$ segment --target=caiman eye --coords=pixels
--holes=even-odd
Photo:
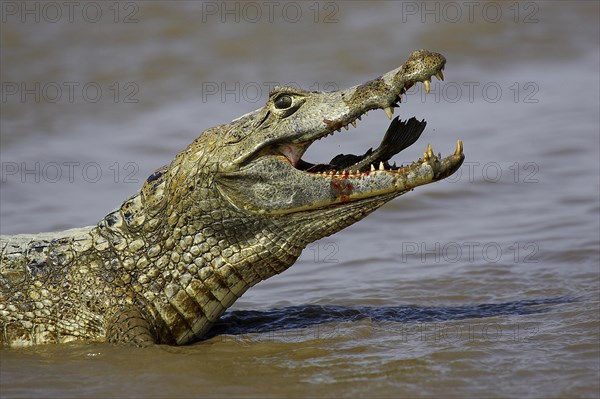
[[[286,109],[290,107],[292,105],[293,101],[291,96],[289,95],[283,95],[279,97],[274,101],[274,103],[275,107],[279,109]]]

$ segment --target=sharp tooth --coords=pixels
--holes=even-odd
[[[434,157],[434,153],[430,144],[428,144],[427,153],[429,157]]]
[[[435,75],[438,80],[443,81],[444,79],[443,73],[441,69],[440,71],[438,71]]]
[[[371,164],[370,167],[370,171],[375,171],[376,170],[373,164]]]
[[[428,79],[424,80],[423,82],[425,89],[426,93],[429,93],[430,91],[430,80]]]
[[[349,127],[348,129],[348,125],[345,125],[343,126],[346,131],[348,131]]]
[[[355,120],[351,122],[352,125],[355,129],[357,125],[357,124],[356,120]]]
[[[357,120],[358,118],[358,120],[362,120],[361,117],[362,116],[358,116]]]
[[[395,170],[397,168],[396,163],[397,162],[394,162],[393,167]]]
[[[393,108],[389,107],[385,107],[384,110],[389,120],[391,120],[393,116],[394,110],[393,112]]]
[[[380,161],[379,167],[379,171],[383,171],[385,170],[383,162]]]
[[[341,128],[339,128],[335,130],[338,132],[341,132]]]
[[[457,140],[457,144],[456,149],[454,155],[461,156],[463,152],[463,147],[462,140]]]
[[[367,113],[370,111],[365,111],[365,116],[369,114]]]
[[[357,169],[355,173],[355,174],[359,175],[357,174],[360,174],[360,171]]]

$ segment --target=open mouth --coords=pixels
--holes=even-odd
[[[400,165],[390,161],[392,157],[415,143],[425,129],[426,121],[419,121],[414,117],[404,121],[393,117],[394,110],[401,101],[401,96],[417,82],[409,81],[403,87],[393,102],[386,107],[373,107],[366,109],[363,113],[337,121],[323,120],[326,127],[321,135],[309,141],[298,143],[281,143],[277,145],[276,154],[284,156],[295,169],[308,173],[323,175],[341,175],[351,177],[378,171],[382,171],[395,173],[404,172],[412,166],[419,165],[425,161],[432,163],[442,163],[443,159],[439,153],[435,155],[431,146],[429,144],[422,158],[408,166]],[[339,154],[326,163],[312,163],[305,161],[301,158],[310,145],[315,141],[341,131],[342,127],[347,131],[350,126],[356,127],[358,121],[372,109],[383,109],[391,122],[380,144],[375,150],[371,148],[361,155],[347,154]],[[425,92],[429,92],[431,80],[431,76],[436,76],[439,80],[443,80],[443,64],[434,74],[422,80],[417,80],[424,84]],[[454,155],[462,156],[462,142],[458,140]]]
[[[326,164],[312,164],[301,159],[296,163],[296,168],[303,171],[313,173],[336,174],[340,173],[347,174],[354,174],[379,170],[397,170],[403,166],[398,167],[395,163],[391,164],[389,162],[392,157],[411,145],[417,141],[426,126],[426,121],[419,121],[414,117],[406,121],[402,121],[396,116],[392,121],[386,132],[380,145],[374,150],[371,148],[362,155],[346,154],[339,154]]]
[[[369,204],[371,211],[391,199],[415,188],[446,178],[458,170],[464,160],[462,141],[458,140],[455,151],[443,158],[428,145],[421,158],[407,165],[398,165],[391,159],[397,154],[415,143],[425,129],[426,121],[413,118],[405,120],[393,116],[394,108],[398,106],[404,94],[419,81],[423,84],[425,91],[429,92],[432,76],[443,79],[442,71],[446,61],[442,55],[424,50],[419,50],[412,53],[402,66],[364,83],[344,90],[329,92],[313,92],[285,86],[273,89],[265,106],[246,119],[239,119],[240,128],[245,132],[252,128],[259,133],[254,147],[248,152],[243,151],[234,162],[235,168],[230,172],[221,173],[218,187],[237,206],[247,211],[261,214],[282,215],[324,208],[358,209],[355,204]],[[342,130],[356,127],[358,121],[370,111],[381,108],[391,121],[379,146],[360,154],[340,154],[325,162],[312,163],[303,159],[306,150],[316,141]]]

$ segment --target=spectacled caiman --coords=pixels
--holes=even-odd
[[[425,127],[426,121],[393,119],[379,147],[362,155],[339,155],[326,164],[311,164],[301,158],[312,142],[355,125],[370,110],[383,109],[389,118],[407,90],[420,81],[428,92],[432,75],[443,80],[444,56],[423,50],[413,52],[402,66],[363,84],[340,91],[322,92],[283,86],[273,88],[264,107],[225,124],[206,130],[168,165],[150,175],[139,192],[95,225],[61,232],[0,237],[0,347],[65,342],[76,340],[126,342],[142,345],[157,343],[180,345],[200,340],[216,321],[248,288],[289,268],[309,243],[330,235],[358,221],[392,199],[420,186],[448,177],[460,167],[464,158],[460,139],[453,154],[442,159],[429,145],[422,158],[411,164],[398,167],[389,163],[390,158],[416,141]]]

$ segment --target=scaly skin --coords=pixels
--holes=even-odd
[[[302,160],[301,156],[312,142],[351,124],[372,109],[383,108],[389,116],[406,90],[420,80],[428,90],[431,75],[440,78],[446,60],[440,55],[422,50],[413,53],[403,66],[367,83],[338,92],[312,92],[289,87],[274,88],[265,106],[228,124],[209,129],[178,155],[168,167],[161,168],[148,178],[140,191],[94,226],[55,233],[2,237],[0,247],[0,345],[11,346],[66,342],[75,340],[125,342],[141,345],[156,343],[180,345],[199,340],[227,308],[253,285],[285,270],[294,263],[306,245],[355,223],[390,200],[416,187],[445,178],[457,170],[464,158],[460,141],[454,154],[442,159],[429,148],[423,158],[408,166],[397,168],[388,164],[390,157],[414,142],[425,128],[425,122],[414,119],[404,122],[394,119],[379,148],[362,156],[340,155],[327,164],[312,165]]]

